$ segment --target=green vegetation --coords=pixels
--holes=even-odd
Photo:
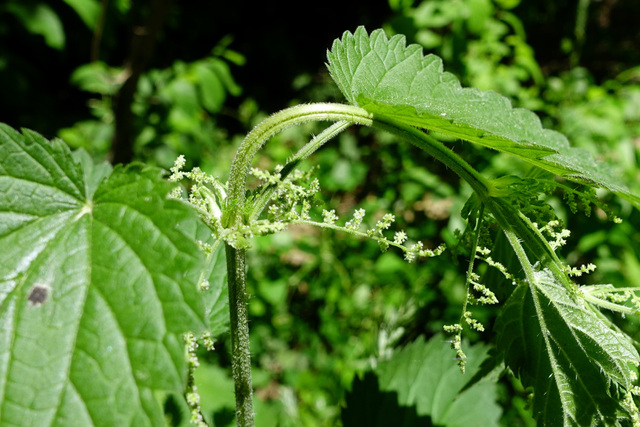
[[[51,62],[67,56],[69,64],[45,75],[52,82],[58,73],[69,82],[63,105],[48,83],[26,78],[41,59],[21,60],[20,49],[0,49],[0,68],[6,99],[16,99],[0,127],[0,326],[0,425],[348,425],[640,425],[637,404],[640,249],[640,148],[640,77],[638,53],[588,36],[624,12],[582,1],[568,9],[564,3],[473,0],[389,1],[389,9],[367,14],[368,31],[353,20],[346,5],[335,32],[320,40],[295,36],[309,30],[305,20],[289,24],[285,38],[277,31],[241,35],[234,27],[234,5],[211,5],[211,22],[202,21],[206,11],[159,0],[143,6],[127,2],[67,1],[63,5],[8,0],[0,38],[19,32]],[[543,11],[547,19],[572,19],[564,33],[552,33],[554,48],[534,30]],[[251,61],[267,61],[253,46],[270,46],[277,71]],[[91,60],[75,58],[76,31],[88,35],[82,43]],[[213,27],[219,31],[202,44],[195,32]],[[132,28],[129,49],[123,54],[122,28]],[[180,35],[189,21],[195,33]],[[258,31],[263,21],[243,23]],[[319,55],[327,47],[325,71]],[[622,25],[612,36],[627,37]]]

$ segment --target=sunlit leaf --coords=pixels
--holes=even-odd
[[[626,198],[640,207],[640,197],[631,193],[614,176],[606,164],[595,161],[587,151],[569,146],[567,139],[560,133],[543,128],[539,119],[532,111],[513,107],[507,98],[494,92],[462,87],[454,75],[443,71],[442,59],[434,55],[424,55],[419,45],[407,45],[404,36],[398,35],[388,38],[382,30],[376,30],[369,35],[362,26],[353,33],[345,32],[341,40],[336,40],[327,55],[330,73],[348,101],[369,111],[379,120],[389,120],[433,131],[514,155],[538,167],[573,180],[605,188]]]
[[[0,133],[0,289],[0,424],[30,426],[161,426],[165,423],[154,393],[157,389],[183,393],[186,376],[186,365],[181,334],[188,330],[202,332],[206,323],[206,307],[196,285],[205,259],[194,241],[186,236],[180,226],[195,221],[193,210],[185,203],[166,197],[171,186],[162,178],[160,170],[136,165],[112,169],[107,165],[93,165],[86,155],[72,156],[63,141],[49,141],[28,130],[21,134],[2,124]]]

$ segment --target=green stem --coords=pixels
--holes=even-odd
[[[232,375],[234,380],[236,401],[236,417],[237,425],[241,427],[250,427],[254,425],[254,416],[252,399],[253,395],[252,385],[250,348],[247,302],[245,258],[246,258],[246,251],[242,249],[236,249],[226,244],[227,269],[229,289],[230,322],[232,353]]]
[[[518,258],[528,280],[534,277],[534,270],[521,243],[523,241],[535,260],[545,265],[551,272],[558,282],[566,288],[570,293],[575,294],[576,286],[569,278],[563,268],[562,264],[557,255],[535,225],[524,215],[520,212],[515,210],[505,199],[491,198],[486,201],[487,207],[507,237]]]
[[[535,270],[528,258],[526,252],[519,239],[517,234],[513,230],[507,229],[503,229],[504,232],[517,257],[519,260],[524,272],[526,279],[530,286],[534,286],[535,278]]]
[[[590,4],[590,0],[579,0],[576,13],[576,20],[574,30],[575,40],[576,44],[572,51],[570,59],[572,69],[578,66],[585,41],[587,20],[588,16],[588,9]]]
[[[439,141],[421,130],[413,127],[384,118],[375,120],[373,126],[391,133],[404,139],[421,149],[444,164],[460,177],[469,183],[481,201],[483,201],[490,197],[492,186],[491,182],[486,179],[473,168],[469,164]]]
[[[400,244],[388,239],[383,236],[373,235],[354,229],[349,229],[343,226],[328,223],[302,219],[300,219],[291,221],[291,224],[303,224],[325,229],[330,229],[336,231],[347,233],[360,238],[364,238],[376,241],[380,244],[384,244],[399,249],[405,254],[410,252],[410,250],[407,246]],[[438,254],[443,251],[444,245],[433,250],[425,249],[427,251]]]
[[[274,135],[288,127],[311,121],[338,121],[327,132],[327,138],[323,137],[294,156],[293,161],[300,159],[312,152],[331,136],[346,127],[347,123],[373,126],[393,133],[419,147],[446,165],[469,183],[482,200],[489,198],[491,186],[489,182],[462,159],[438,141],[420,130],[388,119],[375,121],[370,113],[360,107],[338,104],[309,104],[293,107],[276,113],[263,121],[249,133],[239,148],[231,167],[228,188],[228,193],[222,219],[223,226],[231,228],[252,217],[253,205],[250,213],[245,210],[245,196],[246,180],[254,157],[265,142]],[[246,295],[245,251],[232,248],[227,245],[228,275],[232,338],[232,366],[236,391],[236,402],[239,426],[253,426],[251,377],[250,372],[249,335]]]
[[[523,269],[525,276],[534,305],[535,312],[537,313],[537,320],[542,331],[548,331],[544,314],[537,289],[538,285],[534,267],[529,260],[525,250],[520,241],[518,235],[511,230],[503,230],[509,242],[517,256]],[[547,349],[551,348],[550,339],[546,332],[542,334]],[[554,358],[553,352],[548,350],[550,358]],[[555,363],[550,364],[555,373],[556,370]]]
[[[317,150],[328,141],[336,136],[354,124],[348,121],[340,121],[330,126],[314,138],[307,144],[297,151],[295,155],[290,158],[287,163],[290,164],[295,164],[295,162],[299,162],[305,159]]]

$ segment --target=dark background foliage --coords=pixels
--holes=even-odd
[[[634,0],[525,0],[257,2],[108,1],[4,0],[0,5],[0,120],[16,128],[32,128],[49,138],[60,136],[74,148],[84,148],[96,158],[120,161],[141,160],[168,168],[178,154],[185,154],[189,163],[224,177],[238,140],[263,116],[297,102],[343,101],[324,68],[326,49],[345,31],[363,25],[405,35],[410,43],[422,43],[426,51],[442,56],[446,67],[466,84],[502,92],[518,106],[534,109],[547,125],[565,133],[572,142],[617,165],[622,177],[636,192],[640,187],[640,25],[640,3]],[[458,321],[466,264],[453,253],[408,267],[392,250],[381,255],[376,245],[336,234],[296,228],[285,234],[258,239],[250,257],[252,336],[258,414],[275,425],[321,425],[335,423],[355,376],[370,367],[371,358],[384,358],[393,348],[440,332],[443,324]],[[326,203],[347,220],[355,208],[365,208],[373,216],[392,211],[408,234],[434,247],[443,242],[455,246],[455,231],[464,228],[459,212],[470,193],[447,170],[408,147],[366,130],[351,130],[315,155]],[[589,218],[572,214],[559,197],[551,201],[574,234],[563,253],[571,265],[595,262],[599,269],[584,282],[637,286],[640,275],[640,217],[627,204],[602,195],[624,222],[616,225],[603,220],[598,210]],[[226,336],[221,336],[215,354],[202,355],[203,408],[209,420],[221,426],[233,419],[233,403],[215,392],[229,388]],[[502,425],[531,424],[526,393],[514,377],[504,374],[496,397],[504,409]],[[307,127],[285,133],[268,145],[259,166],[269,168],[282,161],[317,128]],[[451,141],[458,152],[491,177],[513,173],[514,165],[504,158]],[[105,8],[90,25],[70,4]],[[496,312],[479,308],[475,315],[490,329]],[[638,338],[637,320],[614,319]],[[177,426],[181,410],[169,399],[167,409]],[[491,334],[468,333],[470,340],[491,343]]]
[[[232,48],[247,57],[247,63],[233,72],[234,76],[266,112],[280,108],[296,95],[291,83],[302,73],[315,73],[322,70],[326,50],[343,31],[355,29],[359,25],[377,28],[388,22],[399,22],[398,16],[385,1],[311,2],[303,5],[295,1],[263,2],[203,2],[194,3],[172,2],[158,39],[158,47],[152,56],[148,68],[166,68],[176,60],[189,61],[205,57],[219,40],[228,35],[232,36]],[[9,4],[16,3],[10,0],[0,7],[5,10],[0,26],[0,88],[3,94],[0,105],[3,121],[13,126],[36,128],[50,134],[85,117],[87,113],[85,103],[89,95],[70,84],[69,77],[73,70],[91,59],[92,32],[64,1],[46,1],[63,23],[66,42],[62,50],[51,49],[44,43],[42,37],[31,33],[16,16],[6,12]],[[635,22],[640,12],[637,2],[630,0],[603,0],[590,2],[580,63],[591,72],[598,83],[640,63],[640,32]],[[551,76],[570,69],[570,56],[561,49],[561,41],[575,39],[577,1],[523,1],[513,9],[527,31],[527,41],[536,53],[536,59],[545,73]],[[108,9],[97,58],[114,66],[123,65],[130,53],[129,44],[134,26],[143,24],[150,13],[149,9],[162,2],[132,2],[130,10],[123,14],[112,2],[104,1]],[[404,22],[398,28],[411,38],[411,23]],[[29,0],[20,2],[26,8],[35,7],[40,1]]]

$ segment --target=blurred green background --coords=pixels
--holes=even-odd
[[[204,2],[101,0],[4,0],[0,5],[0,120],[14,127],[32,128],[48,138],[61,137],[73,148],[84,148],[97,160],[124,162],[139,160],[169,169],[177,155],[184,154],[188,162],[224,179],[235,150],[243,136],[266,115],[296,103],[343,100],[324,67],[325,55],[333,40],[361,25],[385,29],[388,35],[399,33],[444,59],[445,67],[466,85],[499,91],[517,106],[537,111],[546,127],[565,133],[572,143],[617,166],[622,181],[640,193],[640,25],[640,3],[634,0],[423,0],[291,2]],[[257,424],[268,426],[347,425],[349,417],[341,414],[355,378],[393,354],[395,349],[440,332],[444,324],[457,322],[464,293],[465,258],[450,250],[438,258],[407,265],[396,251],[381,253],[375,243],[303,227],[292,227],[287,233],[259,238],[249,255],[250,304]],[[365,208],[371,217],[391,211],[407,234],[433,248],[443,242],[455,247],[455,231],[465,228],[459,212],[471,191],[447,170],[412,147],[367,129],[351,129],[314,155],[308,164],[318,164],[325,205],[347,219],[355,209]],[[573,234],[562,254],[570,264],[595,263],[599,268],[582,283],[612,283],[618,286],[640,286],[640,214],[623,201],[601,194],[623,223],[609,223],[597,209],[590,217],[572,214],[558,197],[550,200]],[[232,425],[234,405],[226,336],[222,335],[214,353],[202,353],[198,379],[203,411],[211,426]],[[527,403],[528,394],[510,374],[501,372],[494,393],[501,410],[497,425],[532,425]],[[257,165],[268,169],[282,162],[323,126],[309,125],[286,131],[267,145]],[[515,172],[512,159],[453,141],[455,150],[485,174],[496,177]],[[165,401],[169,425],[186,425],[184,402],[175,396]],[[613,318],[636,339],[640,337],[638,320]],[[477,308],[476,314],[490,330],[497,311]],[[491,345],[492,333],[465,333],[477,345]]]

